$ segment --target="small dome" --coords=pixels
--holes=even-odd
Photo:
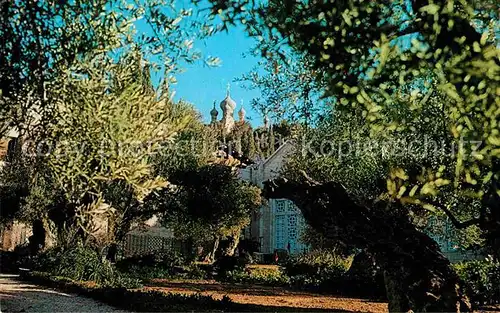
[[[217,117],[218,113],[218,111],[216,109],[215,104],[215,100],[214,103],[212,110],[210,111],[210,115],[213,117]]]
[[[238,112],[239,117],[241,121],[243,121],[245,117],[246,113],[245,108],[244,110],[243,105]]]

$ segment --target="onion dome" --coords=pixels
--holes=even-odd
[[[217,111],[215,106],[216,102],[214,101],[213,107],[211,111],[210,112],[211,117],[213,118],[217,118],[218,112],[219,111]]]
[[[233,112],[236,107],[236,102],[230,97],[230,93],[229,86],[228,84],[227,90],[226,97],[221,101],[220,106],[224,113],[225,112],[229,112],[227,111]]]
[[[240,110],[239,109],[238,114],[240,121],[244,121],[245,120],[246,112],[244,108],[243,109],[243,105],[242,103]]]
[[[215,107],[216,103],[216,101],[214,101],[212,110],[210,112],[211,120],[211,124],[215,124],[217,122],[217,118],[218,112]]]
[[[236,106],[236,102],[230,97],[229,93],[228,93],[225,99],[221,101],[220,106],[223,111],[234,111],[234,110]]]

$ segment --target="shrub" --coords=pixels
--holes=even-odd
[[[257,284],[273,286],[279,286],[288,285],[290,280],[288,276],[282,272],[282,270],[278,267],[257,267],[255,268],[247,268],[243,271],[239,270],[228,272],[225,278],[225,282],[226,281],[237,283]]]
[[[165,252],[155,253],[155,261],[165,268],[172,268],[185,265],[185,264],[190,263],[186,259],[181,253],[174,251],[163,251]]]
[[[247,263],[247,259],[234,256],[223,256],[218,258],[214,264],[214,269],[216,270],[218,278],[225,279],[227,275],[236,271],[243,271]]]
[[[211,265],[206,264],[200,265],[196,264],[192,264],[186,267],[186,271],[185,278],[192,279],[206,279],[210,277],[211,275],[212,270],[213,270]]]
[[[150,267],[158,265],[159,267],[166,268],[172,268],[176,266],[181,266],[187,263],[186,262],[182,255],[176,252],[172,251],[165,252],[164,250],[160,252],[147,254],[145,255],[139,255],[123,259],[117,262],[117,266],[120,268],[127,269],[128,267],[139,266],[145,267],[149,266]]]
[[[285,264],[290,260],[290,256],[288,250],[284,249],[276,249],[272,257],[273,263],[276,263],[275,258],[276,254],[278,257],[278,263],[281,264]]]
[[[132,277],[136,279],[144,280],[148,280],[158,278],[163,279],[168,278],[172,278],[173,275],[171,269],[166,269],[157,265],[151,265],[153,266],[145,265],[131,265],[124,269],[119,270],[123,272]]]
[[[131,276],[140,279],[171,278],[205,278],[207,274],[195,264],[185,265],[187,263],[186,259],[179,254],[174,252],[161,253],[144,255],[142,256],[135,256],[121,260],[116,263],[116,267],[121,271],[127,273]]]
[[[47,272],[53,275],[65,277],[79,281],[93,281],[99,285],[108,286],[122,286],[132,288],[139,286],[139,282],[126,276],[121,273],[108,261],[101,258],[97,252],[89,248],[83,247],[77,247],[72,249],[66,250],[59,248],[53,248],[37,256],[33,263],[33,269],[39,271]]]
[[[20,257],[19,256],[16,252],[4,251],[0,251],[0,272],[3,273],[16,273],[18,270]]]
[[[314,287],[321,288],[328,284],[339,283],[351,264],[352,258],[344,258],[331,251],[325,250],[318,250],[293,257],[285,264],[285,274],[290,277],[291,284],[295,286],[308,287]]]
[[[471,301],[474,305],[491,304],[500,303],[500,263],[492,261],[490,258],[485,260],[481,260],[467,261],[455,264],[454,267],[461,280],[464,282],[465,290]]]

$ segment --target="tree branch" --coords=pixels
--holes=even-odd
[[[478,225],[480,222],[480,218],[473,218],[469,220],[465,221],[459,221],[447,207],[437,202],[433,201],[427,201],[428,204],[432,205],[437,208],[444,212],[451,221],[454,226],[458,229],[464,229],[474,225]]]

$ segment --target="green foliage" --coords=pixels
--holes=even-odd
[[[167,185],[166,179],[154,174],[154,155],[179,132],[187,128],[198,118],[191,106],[181,103],[174,103],[167,91],[157,94],[148,78],[149,68],[143,64],[144,60],[139,52],[131,51],[114,60],[103,56],[79,63],[58,78],[58,90],[51,95],[59,118],[45,127],[47,132],[39,137],[50,151],[46,154],[35,154],[34,167],[28,180],[28,200],[40,204],[48,192],[51,201],[40,207],[38,215],[49,217],[55,224],[58,234],[66,233],[67,240],[92,240],[100,245],[121,240],[133,224],[147,219],[154,214],[143,200],[151,191]],[[109,233],[97,235],[99,224],[108,219]],[[70,246],[71,242],[61,243]]]
[[[276,121],[290,121],[307,125],[314,125],[317,117],[328,105],[321,97],[319,90],[321,83],[317,76],[317,72],[311,70],[311,60],[306,57],[298,57],[294,55],[284,61],[278,57],[274,57],[269,56],[261,61],[255,69],[239,78],[238,81],[243,82],[245,87],[250,90],[257,89],[261,92],[261,96],[252,100],[251,104],[254,109],[263,115],[271,118]],[[272,126],[277,127],[282,139],[290,137],[291,133],[283,132],[279,130],[286,130],[287,125],[282,122]]]
[[[260,189],[255,186],[251,186],[237,178],[231,167],[215,164],[204,166],[195,170],[181,171],[171,177],[171,181],[175,184],[176,188],[165,189],[152,195],[152,200],[158,208],[164,212],[164,223],[175,230],[176,234],[182,238],[192,238],[203,241],[229,236],[233,238],[238,238],[242,228],[249,224],[251,215],[261,204]]]
[[[89,248],[81,247],[77,247],[70,250],[62,250],[59,248],[50,249],[38,256],[34,263],[34,270],[47,272],[52,275],[65,277],[77,281],[91,281],[103,286],[121,287],[132,288],[139,286],[138,281],[130,278],[121,273],[110,263],[102,258],[96,251]]]
[[[289,286],[290,278],[286,275],[285,275],[281,269],[277,267],[275,268],[248,268],[248,267],[244,270],[234,270],[227,273],[223,280],[228,282],[248,284],[258,284],[268,286]]]
[[[193,170],[206,164],[212,156],[216,147],[216,132],[204,124],[199,113],[192,104],[180,102],[173,108],[176,116],[191,116],[185,128],[179,131],[176,137],[171,141],[163,144],[161,151],[154,157],[155,174],[163,177],[168,178],[180,171],[189,170]]]
[[[218,278],[223,280],[234,272],[239,272],[243,271],[246,265],[248,264],[246,259],[235,256],[222,256],[216,260],[214,264],[214,268],[217,272]]]
[[[477,306],[485,304],[491,304],[500,303],[500,263],[488,259],[484,260],[467,261],[460,263],[454,265],[455,269],[465,285],[465,289],[471,301]]]
[[[29,157],[22,157],[30,171],[25,175],[17,175],[16,180],[2,190],[2,200],[15,210],[4,213],[10,221],[14,218],[31,219],[49,217],[55,224],[56,231],[61,244],[72,246],[74,240],[92,241],[100,245],[121,240],[132,224],[140,222],[153,214],[141,201],[152,190],[166,185],[166,181],[152,173],[152,156],[179,131],[191,125],[199,116],[189,104],[173,102],[168,88],[182,64],[191,63],[201,58],[201,54],[193,49],[193,38],[208,35],[213,32],[191,18],[192,10],[176,9],[172,2],[165,0],[144,3],[140,1],[93,0],[84,2],[80,1],[10,1],[2,4],[1,34],[5,44],[0,48],[0,134],[15,128],[22,139],[28,139],[32,145]],[[153,71],[164,73],[161,93],[155,90],[151,77]],[[110,233],[96,236],[97,224],[106,218],[110,223]],[[144,33],[135,34],[139,19]],[[208,65],[214,65],[218,59],[212,57],[206,60]],[[12,179],[2,174],[2,184]]]
[[[472,225],[478,225],[487,244],[498,259],[500,252],[498,237],[498,213],[500,200],[498,123],[500,103],[498,29],[498,11],[490,2],[472,1],[374,1],[354,0],[337,2],[327,1],[269,1],[263,4],[244,0],[224,1],[212,0],[213,12],[219,12],[225,25],[238,20],[246,25],[248,33],[258,39],[261,52],[267,58],[276,62],[274,75],[280,75],[280,65],[287,64],[287,57],[295,55],[304,56],[308,61],[306,67],[320,83],[318,91],[335,103],[334,114],[362,117],[365,141],[374,139],[383,143],[395,139],[404,141],[394,142],[390,149],[404,147],[407,152],[380,165],[380,158],[356,161],[366,176],[375,177],[369,173],[380,174],[387,182],[375,184],[386,202],[401,202],[410,212],[410,216],[426,210],[441,218],[447,218],[456,228],[466,228]],[[411,142],[429,149],[429,144],[423,141],[423,134],[427,134],[444,152],[421,155],[422,149],[408,153]],[[322,115],[328,112],[330,107],[326,106],[317,114]],[[346,186],[350,191],[366,189]],[[325,163],[322,168],[329,169],[332,163]],[[382,154],[383,148],[377,147]]]
[[[352,257],[346,258],[342,257],[331,251],[327,250],[317,250],[294,257],[285,264],[285,273],[290,277],[291,285],[307,287],[323,287],[324,289],[326,283],[339,282],[340,280],[350,267],[352,261]]]
[[[152,189],[158,188],[165,185],[159,179],[151,176],[151,166],[148,162],[150,155],[160,149],[162,141],[170,140],[177,132],[185,127],[191,117],[188,115],[178,116],[174,109],[176,105],[165,95],[158,99],[156,94],[150,91],[151,86],[143,78],[143,71],[148,70],[141,65],[143,60],[140,54],[132,52],[116,62],[104,59],[96,59],[80,65],[65,75],[59,83],[58,111],[59,119],[51,128],[50,140],[57,141],[58,145],[47,161],[52,170],[57,181],[69,199],[80,198],[89,191],[99,190],[99,185],[105,181],[123,180],[131,185],[136,196],[141,199]]]
[[[126,273],[132,277],[143,280],[158,278],[170,278],[176,276],[178,273],[180,268],[187,263],[185,259],[179,253],[173,252],[165,252],[138,256],[122,259],[116,263],[116,267],[122,272]]]
[[[55,80],[65,71],[83,58],[114,54],[120,54],[123,50],[132,47],[139,49],[146,55],[153,56],[157,64],[152,63],[151,68],[164,72],[168,81],[175,82],[174,73],[178,72],[182,64],[194,62],[201,59],[201,54],[193,48],[192,38],[209,35],[214,32],[192,18],[192,10],[176,9],[172,1],[164,0],[149,2],[134,1],[130,3],[116,0],[60,1],[51,0],[42,2],[20,1],[10,1],[2,4],[2,16],[0,20],[0,35],[5,40],[0,50],[0,82],[1,88],[0,133],[4,134],[11,126],[16,126],[22,135],[36,131],[43,131],[44,126],[37,123],[37,118],[47,123],[57,119],[51,94],[60,87]],[[216,65],[218,58],[209,57],[204,61],[208,65]],[[135,34],[139,19],[143,32]]]
[[[352,254],[352,247],[346,247],[342,246],[339,242],[332,240],[327,239],[324,235],[317,231],[309,225],[306,224],[303,231],[301,233],[300,241],[312,249],[313,251],[317,250],[321,251],[322,250],[329,250],[334,251],[340,255],[347,255]]]

